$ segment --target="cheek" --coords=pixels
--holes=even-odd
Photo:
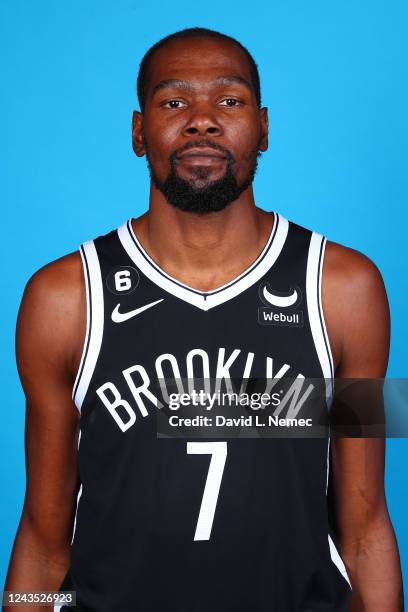
[[[145,137],[149,155],[151,159],[157,160],[157,162],[168,163],[169,155],[174,151],[174,143],[176,140],[180,130],[172,123],[171,125],[156,118],[149,118],[145,124]],[[154,126],[152,130],[150,127]]]
[[[258,150],[260,137],[260,126],[252,120],[241,122],[239,126],[233,126],[231,129],[231,139],[234,143],[234,148],[236,152],[235,156],[238,163],[245,163],[251,161],[256,155]]]

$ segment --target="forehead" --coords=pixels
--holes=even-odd
[[[231,42],[217,38],[187,38],[169,42],[154,53],[151,59],[148,72],[147,97],[152,92],[156,84],[166,79],[184,79],[192,81],[199,85],[216,78],[228,75],[239,76],[251,82],[251,74],[249,61],[244,51]]]

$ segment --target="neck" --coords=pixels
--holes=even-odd
[[[221,211],[201,214],[182,211],[169,204],[161,193],[152,184],[149,211],[133,221],[133,228],[143,247],[157,264],[170,275],[187,284],[203,291],[215,289],[236,277],[254,261],[266,243],[272,227],[273,216],[255,206],[252,185],[236,200]]]

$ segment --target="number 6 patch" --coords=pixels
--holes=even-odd
[[[122,295],[130,293],[136,289],[139,283],[139,274],[136,268],[129,266],[123,266],[112,271],[107,275],[106,282],[107,288],[113,293],[117,295]]]

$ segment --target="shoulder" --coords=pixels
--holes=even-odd
[[[35,272],[27,282],[21,302],[17,322],[16,345],[18,363],[20,368],[24,368],[26,361],[37,355],[45,360],[51,358],[68,369],[74,370],[86,327],[86,294],[82,262],[79,251],[69,254],[49,263]]]
[[[362,372],[366,369],[360,367],[363,360],[368,365],[370,350],[372,359],[377,359],[378,371],[382,371],[388,357],[389,331],[389,307],[383,277],[377,265],[367,256],[359,251],[331,241],[326,242],[322,279],[322,295],[323,307],[333,354],[337,367],[344,367],[345,362],[351,363],[351,354],[355,362],[359,361],[359,366],[348,376],[361,376],[355,372],[359,369],[362,376],[369,375],[369,367],[366,374]]]
[[[73,290],[75,292],[81,291],[83,284],[82,279],[83,275],[81,257],[79,251],[75,251],[47,264],[34,273],[28,281],[25,289],[25,293],[43,299],[54,299],[64,294],[67,298]]]
[[[26,285],[20,307],[19,320],[22,315],[32,318],[47,320],[47,317],[52,316],[49,322],[60,323],[64,320],[67,324],[85,296],[85,288],[83,270],[80,253],[76,251],[47,264],[34,273],[28,281]]]
[[[358,250],[327,240],[325,251],[324,275],[327,281],[332,283],[333,292],[343,299],[359,299],[363,300],[383,293],[385,289],[382,275],[377,265],[367,256]]]

